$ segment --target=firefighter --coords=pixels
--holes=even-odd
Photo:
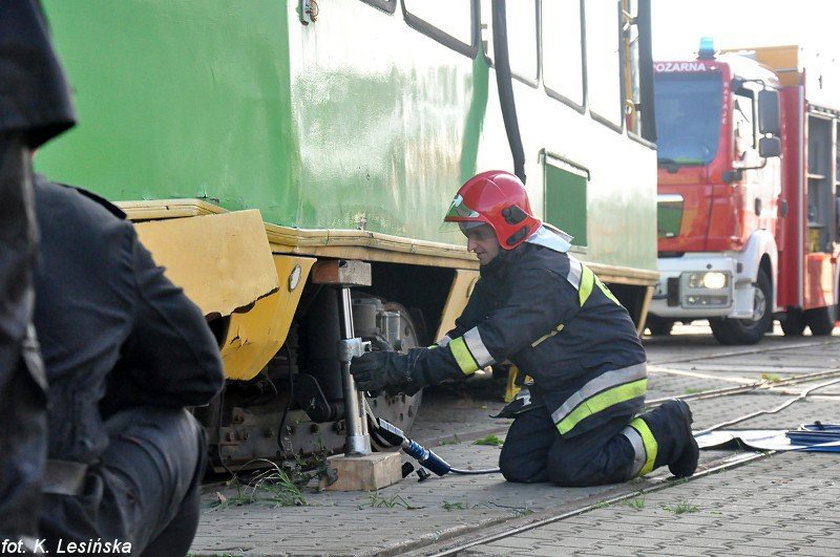
[[[205,432],[185,407],[206,404],[221,390],[223,375],[217,343],[200,310],[168,280],[138,239],[135,229],[119,209],[94,195],[36,178],[34,187],[38,222],[41,229],[41,260],[35,272],[36,306],[34,316],[49,384],[48,436],[49,448],[43,492],[45,496],[40,523],[41,549],[58,554],[73,542],[90,554],[122,553],[147,557],[186,555],[198,525],[200,486],[206,455]]]
[[[684,478],[695,473],[699,452],[691,430],[692,415],[685,401],[672,400],[642,415],[646,386],[646,356],[628,312],[590,269],[568,253],[571,237],[533,217],[524,184],[515,176],[505,171],[487,171],[473,177],[459,189],[444,220],[458,224],[480,262],[480,279],[454,329],[430,348],[415,348],[404,354],[383,351],[366,353],[352,361],[351,371],[360,390],[374,390],[402,384],[409,390],[468,375],[499,362],[509,361],[532,380],[500,414],[514,418],[500,455],[500,469],[507,481],[531,483],[549,481],[562,486],[587,486],[625,481],[667,464],[673,475]]]
[[[35,550],[41,481],[46,455],[46,382],[31,321],[33,298],[31,274],[37,248],[32,193],[31,151],[73,125],[75,117],[66,80],[52,47],[47,28],[38,0],[3,0],[0,4],[0,423],[4,424],[0,432],[0,542],[6,540],[29,550]]]

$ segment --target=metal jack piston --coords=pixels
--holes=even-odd
[[[341,339],[338,348],[338,358],[341,364],[347,436],[345,444],[345,455],[350,456],[362,456],[371,454],[371,444],[364,409],[364,394],[356,390],[354,380],[350,372],[351,361],[353,357],[361,355],[370,344],[355,337],[352,310],[351,286],[371,286],[371,267],[369,263],[351,260],[319,261],[312,270],[312,283],[322,284],[340,287],[337,291],[339,296],[339,306],[341,314]]]
[[[360,338],[356,338],[353,327],[352,304],[350,288],[345,286],[341,288],[342,335],[343,339],[339,343],[338,354],[342,369],[342,377],[345,405],[347,432],[345,451],[346,455],[357,456],[371,454],[371,443],[364,408],[364,394],[356,390],[354,378],[350,373],[351,361],[353,357],[360,356],[365,350],[370,348],[370,342],[363,342]]]

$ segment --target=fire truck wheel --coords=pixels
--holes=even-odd
[[[674,325],[674,322],[654,315],[649,314],[646,321],[646,327],[649,331],[651,336],[669,336]]]
[[[786,336],[802,336],[806,325],[804,318],[803,311],[797,308],[792,308],[785,312],[784,316],[780,321],[782,330]]]
[[[715,339],[723,345],[735,345],[754,344],[760,341],[772,323],[772,289],[771,282],[765,271],[761,269],[758,274],[756,284],[754,304],[754,319],[710,319],[710,325]]]
[[[816,336],[820,336],[831,335],[834,328],[837,317],[837,305],[833,305],[824,307],[811,309],[804,312],[805,321],[810,329],[812,334]]]

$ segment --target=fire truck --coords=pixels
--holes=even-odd
[[[704,40],[696,60],[654,62],[658,171],[658,267],[660,276],[650,308],[647,327],[653,335],[669,334],[674,323],[708,319],[715,338],[722,344],[750,344],[758,342],[778,318],[785,335],[802,335],[807,326],[812,335],[830,335],[836,323],[839,284],[837,258],[840,253],[840,150],[838,135],[840,119],[840,88],[832,88],[832,61],[798,46],[778,46],[718,52]]]

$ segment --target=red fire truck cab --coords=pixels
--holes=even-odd
[[[840,195],[840,110],[831,107],[829,92],[831,74],[805,62],[805,52],[798,46],[779,46],[716,54],[712,48],[701,48],[698,60],[654,62],[658,158],[658,259],[660,278],[650,309],[647,325],[652,334],[668,334],[674,322],[708,319],[716,340],[727,345],[757,343],[778,317],[786,335],[802,335],[806,325],[814,335],[831,335],[837,316]],[[840,96],[832,100],[840,108]]]

